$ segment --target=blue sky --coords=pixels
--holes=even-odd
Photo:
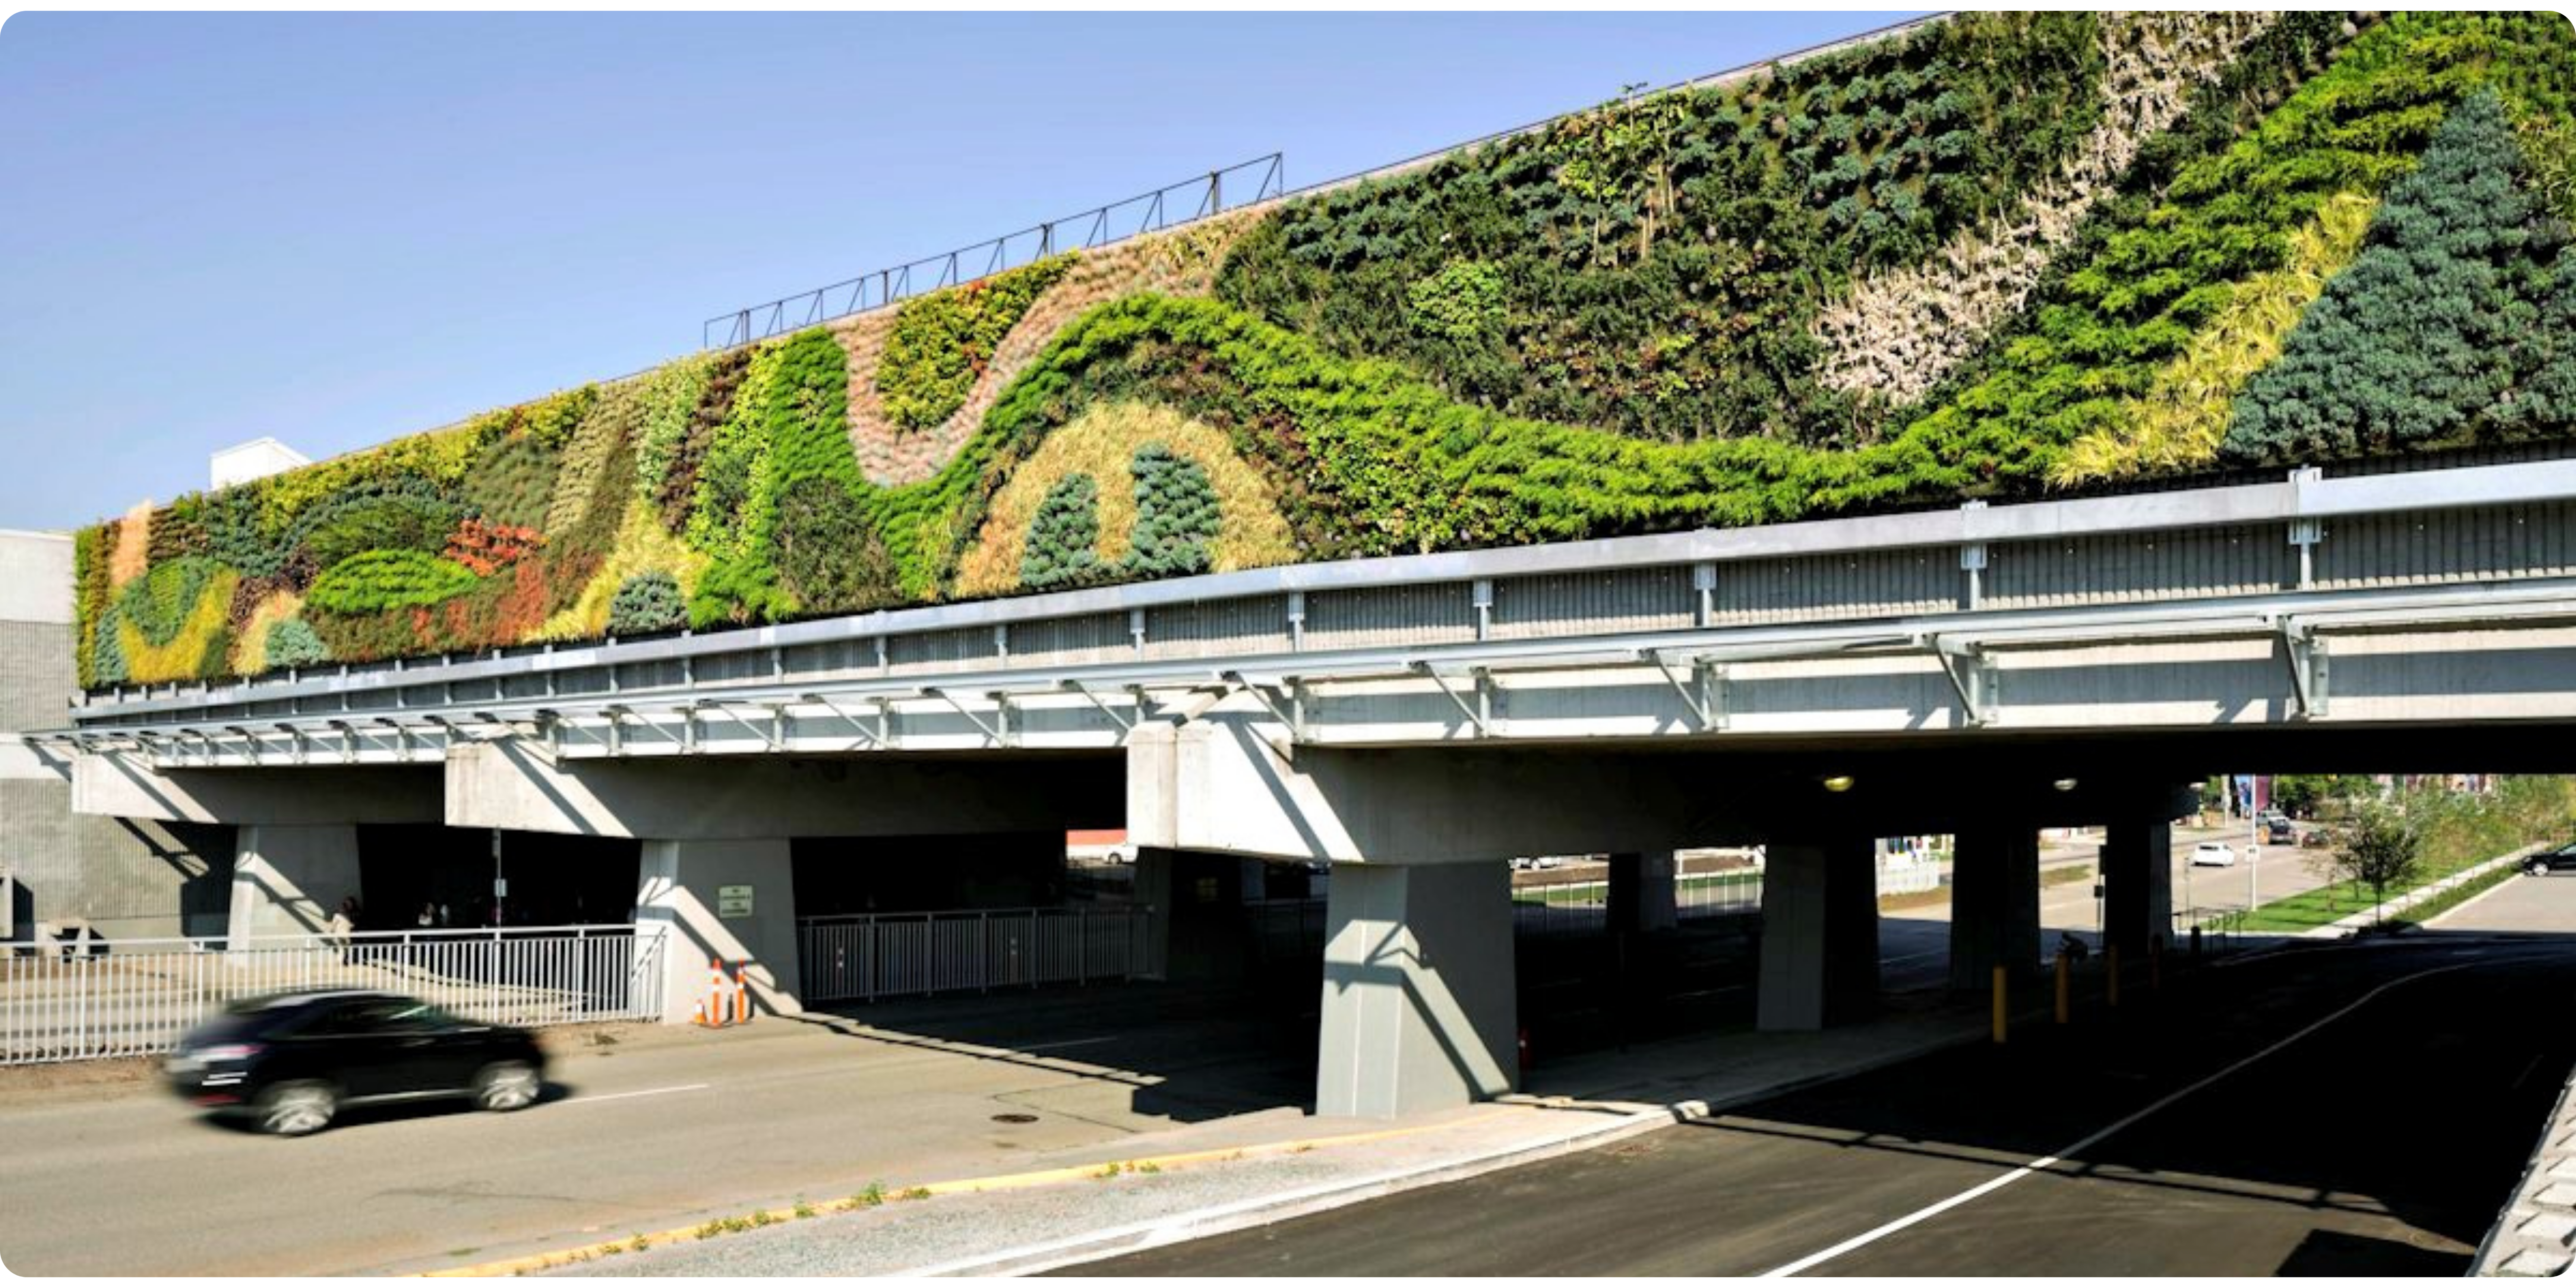
[[[0,27],[0,442],[0,527],[64,528],[204,486],[209,451],[270,434],[318,459],[584,381],[630,372],[695,348],[706,316],[1021,227],[1274,150],[1297,187],[1605,99],[1630,82],[1663,84],[1900,20],[1905,14],[394,16],[18,15]]]

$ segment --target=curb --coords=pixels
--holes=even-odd
[[[915,1186],[890,1186],[872,1182],[870,1187],[882,1194],[881,1205],[953,1194],[1009,1190],[1212,1163],[1303,1153],[1319,1148],[1372,1142],[1430,1131],[1450,1124],[1424,1125],[1119,1160],[995,1176],[959,1179]],[[699,1231],[723,1216],[697,1223],[472,1265],[415,1272],[412,1277],[490,1277],[520,1274],[624,1254],[638,1238],[654,1245],[697,1241]],[[733,1219],[752,1221],[754,1227],[786,1224],[830,1212],[849,1211],[840,1199],[811,1204],[809,1215],[800,1216],[795,1207],[756,1209]]]

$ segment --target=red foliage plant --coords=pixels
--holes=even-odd
[[[534,528],[488,522],[478,517],[466,517],[447,541],[444,557],[469,569],[478,576],[487,576],[518,561],[543,543],[543,534]]]

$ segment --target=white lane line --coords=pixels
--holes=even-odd
[[[688,1084],[688,1085],[658,1088],[602,1095],[585,1095],[572,1098],[562,1103],[571,1104],[594,1103],[613,1100],[707,1089],[712,1084]]]
[[[1936,949],[1895,957],[1884,957],[1878,960],[1881,966],[1939,955],[1946,953],[1948,949]]]
[[[1069,1040],[1024,1046],[1015,1049],[1021,1051],[1041,1051],[1083,1046],[1115,1041],[1122,1035],[1108,1035],[1083,1039]],[[1013,1048],[995,1048],[1001,1050],[1010,1050]]]
[[[2189,1096],[2293,1044],[2396,987],[2437,974],[2468,968],[2479,963],[2461,963],[2424,970],[2383,984],[2353,1002],[2279,1041],[2179,1090],[2046,1157],[2033,1160],[2005,1174],[1816,1253],[1763,1274],[1762,1278],[1792,1276],[1844,1255],[2014,1183],[2089,1148]]]

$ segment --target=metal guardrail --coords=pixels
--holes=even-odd
[[[663,940],[658,929],[619,925],[274,936],[231,942],[221,938],[179,938],[49,945],[0,945],[0,1065],[146,1055],[169,1050],[190,1028],[230,1001],[283,991],[339,988],[389,991],[419,998],[472,1021],[527,1026],[659,1017]]]
[[[1150,969],[1146,933],[1150,912],[1144,908],[1100,909],[1076,907],[829,916],[798,919],[801,1001],[811,1003],[1129,979]]]
[[[1065,250],[1094,249],[1279,197],[1284,192],[1283,153],[1273,152],[1187,180],[969,245],[709,318],[702,325],[702,348],[731,348],[830,320],[879,308],[940,289],[975,281]],[[727,327],[719,341],[715,327]]]

